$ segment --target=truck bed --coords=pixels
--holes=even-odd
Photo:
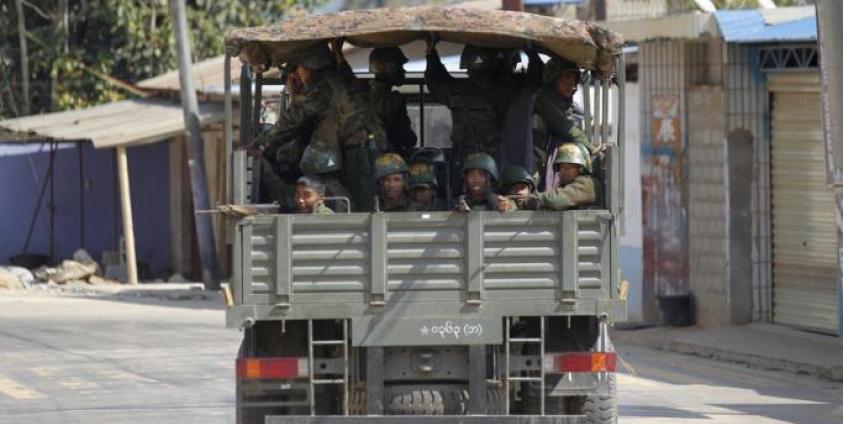
[[[351,319],[356,328],[372,320],[388,320],[400,310],[400,319],[409,322],[430,317],[443,317],[498,320],[504,316],[537,315],[608,315],[612,319],[625,319],[625,303],[617,299],[618,275],[610,271],[617,268],[617,242],[611,214],[605,210],[576,210],[563,212],[521,211],[505,214],[496,212],[366,213],[326,216],[302,215],[261,215],[245,218],[235,225],[233,287],[235,304],[228,310],[227,325],[234,327],[260,320]]]

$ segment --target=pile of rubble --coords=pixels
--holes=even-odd
[[[72,259],[62,261],[60,265],[53,267],[43,266],[31,272],[25,268],[13,266],[0,266],[0,289],[23,289],[43,285],[51,286],[60,285],[102,285],[119,284],[118,281],[103,277],[101,268],[83,248],[75,252]]]

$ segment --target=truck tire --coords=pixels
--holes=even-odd
[[[583,408],[583,412],[586,416],[588,424],[616,424],[618,415],[617,395],[616,378],[615,374],[609,374],[609,394],[605,395],[595,395],[587,396]]]
[[[440,388],[436,389],[418,389],[407,391],[390,391],[386,393],[384,406],[386,415],[465,415],[468,405],[468,392],[464,390],[448,388]]]
[[[384,409],[385,415],[465,415],[468,411],[470,398],[467,390],[454,388],[438,387],[424,389],[390,390],[386,392]],[[505,395],[503,387],[490,385],[487,391],[487,415],[505,415]],[[364,385],[356,385],[350,389],[349,408],[349,415],[366,415],[366,390]]]

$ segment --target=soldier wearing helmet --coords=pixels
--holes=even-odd
[[[444,153],[441,149],[434,147],[424,147],[413,154],[410,159],[409,190],[409,195],[412,202],[411,206],[411,210],[416,211],[442,211],[447,209],[445,202],[439,195],[439,190],[440,186],[438,176],[438,167],[443,166],[447,164]]]
[[[379,210],[386,212],[397,212],[408,211],[410,206],[410,201],[406,194],[407,185],[410,171],[406,164],[399,154],[391,153],[387,153],[378,157],[375,163],[375,178],[377,179],[378,199]]]
[[[578,143],[590,150],[590,143],[585,134],[579,126],[578,118],[580,113],[573,100],[574,95],[582,78],[581,72],[575,63],[559,57],[554,57],[546,63],[543,72],[543,84],[537,92],[534,104],[533,136],[534,148],[534,161],[539,177],[538,189],[542,191],[549,187],[548,181],[553,177],[553,168],[549,162],[558,146],[564,143]]]
[[[513,199],[519,209],[533,210],[538,208],[535,195],[535,181],[533,177],[527,170],[520,166],[512,165],[504,169],[501,181],[501,194],[509,197]]]
[[[457,209],[464,212],[475,211],[486,211],[497,210],[503,212],[516,209],[514,202],[506,197],[495,195],[494,186],[499,177],[495,161],[489,154],[482,152],[469,154],[463,163],[464,193],[459,199]]]
[[[595,180],[591,175],[592,160],[588,149],[577,143],[565,143],[558,148],[553,163],[559,183],[551,192],[538,194],[538,200],[544,209],[557,210],[565,210],[596,203],[597,199],[597,185]]]
[[[381,120],[370,106],[366,87],[355,84],[337,70],[332,53],[324,43],[318,43],[296,53],[289,61],[295,66],[294,71],[302,85],[302,94],[293,96],[288,109],[283,112],[273,128],[257,140],[258,144],[284,145],[300,137],[310,137],[302,156],[302,172],[320,174],[338,172],[347,186],[357,210],[371,210],[374,193],[373,162],[377,155],[388,149],[386,134]],[[314,166],[305,170],[307,164]]]
[[[378,114],[383,123],[391,151],[395,151],[405,158],[409,157],[417,141],[417,137],[412,128],[404,95],[392,88],[401,85],[405,79],[405,71],[403,67],[408,60],[399,47],[379,47],[372,50],[369,56],[369,72],[373,74],[375,78],[368,81],[369,100],[374,112]],[[333,47],[340,70],[350,78],[356,80],[353,72],[342,54],[342,47],[344,40],[338,39],[333,41]]]
[[[453,125],[451,137],[456,157],[462,157],[467,154],[483,151],[496,158],[502,137],[503,126],[509,105],[518,92],[531,78],[535,72],[529,73],[528,77],[514,75],[515,66],[520,60],[520,52],[515,49],[488,48],[472,45],[465,45],[460,60],[460,67],[466,70],[469,77],[465,79],[457,79],[450,75],[443,64],[434,46],[436,40],[430,39],[428,45],[425,78],[434,100],[447,106],[451,113]],[[530,70],[537,69],[531,55]]]

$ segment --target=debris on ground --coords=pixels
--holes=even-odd
[[[6,285],[11,286],[19,286],[23,288],[29,287],[35,279],[32,273],[28,269],[18,266],[0,266],[0,273],[8,274],[4,278],[7,284],[0,284],[0,287],[11,288],[13,287],[5,287]],[[11,283],[11,278],[15,278],[19,284],[15,284]]]
[[[18,289],[25,288],[25,285],[13,274],[4,270],[0,269],[0,289]]]
[[[52,267],[42,266],[34,271],[34,276],[29,282],[41,283],[41,285],[97,285],[118,284],[119,282],[106,277],[102,277],[102,269],[96,261],[92,258],[88,252],[83,249],[80,249],[73,253],[72,259],[63,260],[58,266]],[[28,283],[23,285],[27,288],[30,284]]]

